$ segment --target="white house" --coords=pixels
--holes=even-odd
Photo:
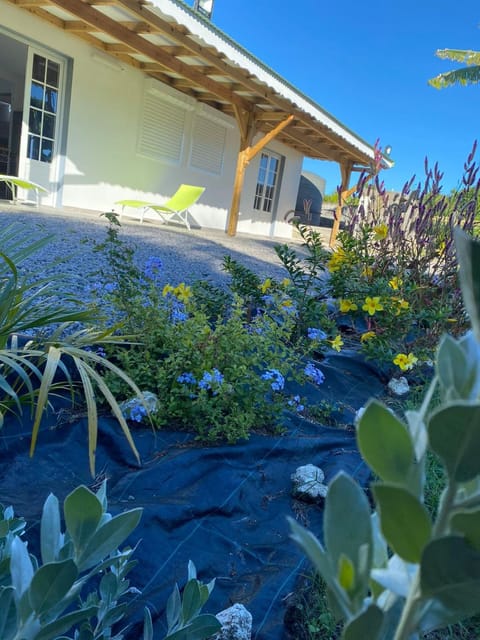
[[[97,0],[0,0],[0,111],[0,173],[16,174],[47,187],[49,193],[40,198],[43,205],[111,211],[114,201],[131,198],[160,202],[172,195],[182,182],[207,187],[202,197],[191,210],[192,224],[225,230],[232,236],[238,231],[289,238],[292,229],[283,218],[295,207],[303,157],[333,160],[340,164],[346,189],[351,172],[372,165],[373,148],[180,0]]]

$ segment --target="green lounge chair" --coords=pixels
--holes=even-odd
[[[206,189],[203,187],[181,184],[177,191],[168,201],[163,204],[152,203],[147,201],[133,200],[120,200],[114,204],[122,206],[120,220],[124,214],[125,208],[140,209],[140,222],[143,223],[145,212],[149,210],[156,212],[165,223],[172,219],[176,218],[190,230],[190,225],[188,219],[188,213],[189,209],[200,197]]]
[[[17,188],[26,189],[24,190],[34,191],[36,199],[35,205],[38,206],[39,202],[39,196],[40,192],[44,193],[48,193],[47,189],[40,185],[34,182],[15,176],[0,174],[0,182],[4,182],[9,188],[11,190],[13,203],[16,203],[18,199],[17,194]]]

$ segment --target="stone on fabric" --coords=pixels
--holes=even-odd
[[[216,615],[217,618],[222,625],[222,629],[218,633],[213,636],[213,640],[251,640],[252,624],[252,616],[248,610],[241,604],[236,603],[231,607],[222,611]]]
[[[308,464],[303,466],[298,467],[296,471],[291,476],[293,484],[293,495],[300,499],[308,501],[317,501],[326,497],[328,488],[323,482],[325,477],[323,470],[312,464]]]
[[[408,393],[410,389],[407,379],[404,376],[399,378],[392,378],[388,384],[388,388],[391,393],[397,396],[402,396]]]

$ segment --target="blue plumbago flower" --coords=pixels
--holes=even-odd
[[[305,375],[311,379],[315,384],[320,385],[324,382],[325,378],[323,372],[314,365],[312,363],[308,363],[304,370]]]
[[[115,283],[106,283],[104,286],[104,288],[105,292],[109,293],[113,293],[117,288],[117,284]]]
[[[299,395],[295,395],[289,400],[288,400],[287,404],[291,407],[295,409],[298,413],[302,413],[303,412],[305,408],[303,404],[301,404],[301,400]]]
[[[147,414],[147,410],[146,409],[142,404],[138,403],[139,404],[136,404],[130,408],[130,414],[129,416],[130,420],[141,423]]]
[[[264,294],[261,298],[267,305],[272,304],[274,303],[274,299],[273,295],[267,294],[265,296]]]
[[[144,268],[143,275],[148,279],[153,280],[157,279],[162,268],[162,260],[158,257],[152,256],[147,259]]]
[[[278,370],[274,369],[270,369],[262,374],[261,378],[265,380],[272,380],[271,385],[272,390],[279,391],[283,390],[284,386],[284,377]]]
[[[101,292],[101,291],[103,287],[102,283],[101,283],[97,281],[88,285],[85,287],[88,293],[89,292]]]
[[[185,304],[177,299],[171,299],[171,307],[170,318],[172,323],[175,324],[182,322],[185,322],[188,318],[188,314],[185,309]]]
[[[96,354],[101,357],[104,358],[106,358],[106,353],[103,347],[97,347],[96,350]]]
[[[181,384],[192,384],[190,385],[196,384],[196,379],[192,372],[185,372],[178,376],[177,378],[177,382]]]
[[[214,390],[214,386],[221,386],[224,380],[224,376],[220,372],[218,369],[215,368],[211,370],[213,372],[205,371],[202,378],[198,383],[199,389],[212,390],[215,394],[218,393]]]
[[[327,338],[327,334],[322,330],[317,328],[308,328],[307,333],[309,339],[311,340],[315,340],[319,341],[328,339]]]

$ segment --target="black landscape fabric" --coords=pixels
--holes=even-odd
[[[126,636],[127,640],[139,640],[144,606],[150,607],[154,623],[154,638],[163,638],[165,634],[165,605],[176,581],[182,589],[186,579],[188,561],[192,560],[202,581],[216,580],[215,588],[205,608],[206,612],[217,613],[237,602],[242,603],[253,614],[253,640],[278,640],[289,637],[283,622],[286,606],[300,572],[309,573],[309,563],[290,539],[286,516],[291,515],[321,537],[322,508],[318,505],[302,503],[292,498],[290,476],[299,466],[311,463],[323,468],[327,483],[342,469],[365,486],[370,474],[356,448],[353,430],[323,427],[292,414],[285,414],[285,433],[274,435],[252,435],[248,441],[232,445],[200,445],[191,434],[166,430],[154,433],[147,428],[130,425],[143,462],[138,465],[116,421],[110,418],[100,418],[96,465],[99,480],[106,476],[109,510],[113,513],[140,506],[144,510],[141,522],[128,541],[132,546],[139,542],[134,556],[138,563],[129,576],[130,583],[142,593],[135,596],[127,617],[132,624]],[[71,414],[58,406],[44,421],[34,459],[29,459],[30,425],[26,418],[22,424],[9,419],[0,433],[0,503],[13,506],[16,514],[25,517],[29,526],[30,547],[33,552],[38,544],[38,524],[43,504],[50,491],[61,500],[79,484],[96,487],[88,471],[86,419],[60,420]],[[345,422],[353,422],[353,411],[364,405],[370,396],[381,394],[383,386],[375,370],[363,362],[343,356],[332,356],[321,365],[327,379],[322,387],[305,386],[299,391],[311,400],[342,401]]]

